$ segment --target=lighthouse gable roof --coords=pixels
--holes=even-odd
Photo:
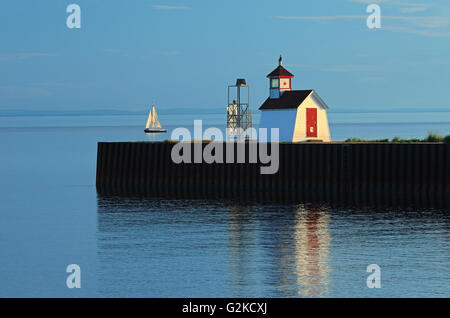
[[[261,106],[258,110],[279,109],[287,109],[298,108],[303,102],[314,90],[293,90],[291,91],[284,91],[280,98],[267,98],[265,102]]]
[[[268,78],[273,77],[287,76],[288,77],[294,77],[294,75],[292,74],[283,67],[284,66],[279,65],[276,69],[274,69],[271,73],[267,75]]]

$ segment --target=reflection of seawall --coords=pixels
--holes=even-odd
[[[144,293],[151,296],[182,295],[193,291],[201,297],[300,297],[330,296],[329,284],[332,266],[328,257],[330,241],[328,226],[330,209],[325,205],[260,205],[240,203],[234,201],[170,200],[112,197],[107,198],[98,196],[98,223],[97,239],[100,292],[106,292],[111,296],[120,296],[129,293],[139,297]],[[112,277],[120,279],[122,283],[109,279]],[[214,292],[210,294],[209,288],[213,288]],[[202,290],[203,285],[210,286]]]
[[[222,164],[190,163],[174,164],[171,159],[172,143],[152,142],[98,143],[97,170],[97,189],[100,194],[110,194],[181,197],[212,197],[253,198],[259,200],[278,200],[290,202],[318,202],[323,201],[350,204],[376,204],[409,206],[450,207],[450,144],[428,143],[402,144],[388,143],[315,143],[279,144],[279,171],[272,175],[260,175],[261,163],[249,164]],[[248,144],[246,144],[246,162],[248,162]],[[226,147],[224,147],[224,159],[226,155]]]

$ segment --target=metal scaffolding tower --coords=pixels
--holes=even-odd
[[[237,79],[235,85],[228,86],[227,122],[227,140],[232,141],[243,141],[252,139],[251,131],[252,125],[252,116],[249,104],[249,98],[250,90],[245,79]]]

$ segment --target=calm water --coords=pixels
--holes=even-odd
[[[142,130],[142,117],[134,116],[68,117],[0,117],[0,190],[1,196],[0,231],[0,296],[56,296],[69,297],[92,296],[131,296],[204,297],[217,296],[280,297],[321,296],[329,297],[366,296],[425,296],[450,297],[450,211],[405,209],[345,208],[322,205],[266,205],[229,201],[98,198],[95,187],[96,142],[101,141],[119,141],[169,139],[170,134],[153,137],[145,135]],[[332,136],[337,141],[352,137],[370,138],[423,137],[431,130],[450,135],[450,112],[443,113],[329,114]],[[82,288],[78,290],[66,288],[66,265],[79,263],[82,273]],[[382,272],[382,288],[377,290],[366,288],[366,266],[378,263]],[[161,116],[161,120],[170,130],[177,126],[192,127],[193,116]],[[220,125],[223,121],[223,115],[203,115],[205,125]]]

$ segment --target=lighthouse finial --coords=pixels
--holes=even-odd
[[[281,67],[282,63],[282,57],[280,54],[279,60],[279,64]]]

